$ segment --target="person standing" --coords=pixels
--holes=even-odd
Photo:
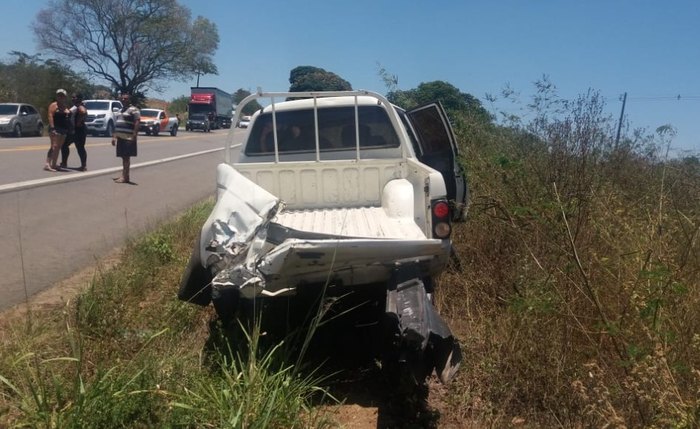
[[[50,141],[51,145],[47,157],[44,170],[54,172],[59,171],[59,167],[57,164],[59,152],[65,141],[69,128],[69,120],[70,112],[66,104],[67,92],[63,89],[56,90],[56,100],[50,104],[48,110],[49,132]]]
[[[131,105],[130,93],[123,93],[119,96],[123,107],[121,111],[118,115],[116,121],[114,134],[112,138],[112,145],[116,147],[116,156],[122,158],[122,164],[123,168],[121,176],[113,179],[117,183],[130,183],[130,157],[137,157],[137,139],[140,123],[140,110],[135,106]]]
[[[83,104],[83,97],[81,93],[77,93],[72,96],[73,105],[70,109],[70,121],[72,132],[70,139],[68,137],[61,148],[61,156],[62,160],[60,165],[62,169],[67,167],[67,161],[70,154],[70,144],[74,142],[82,165],[77,170],[79,171],[87,171],[86,165],[87,155],[85,148],[87,133],[85,122],[87,115],[87,110]]]

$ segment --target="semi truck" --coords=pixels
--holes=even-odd
[[[191,94],[188,106],[188,116],[204,114],[209,120],[211,129],[226,128],[230,128],[232,119],[233,101],[232,95],[220,89],[212,87],[191,87]]]

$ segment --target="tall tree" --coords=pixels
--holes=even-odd
[[[233,94],[233,101],[234,105],[238,105],[243,99],[251,95],[250,91],[240,88]],[[243,107],[242,113],[245,115],[252,115],[256,111],[263,107],[255,100]]]
[[[40,48],[51,52],[66,60],[82,63],[90,74],[107,81],[115,90],[142,93],[149,89],[159,91],[166,80],[185,80],[199,74],[217,74],[217,69],[213,62],[212,56],[218,46],[219,38],[215,24],[200,16],[192,22],[190,10],[174,0],[50,0],[48,7],[38,13],[33,26]]]
[[[289,79],[290,85],[289,92],[316,91],[336,91],[353,90],[350,83],[333,72],[329,72],[321,68],[310,66],[299,66],[291,70]]]

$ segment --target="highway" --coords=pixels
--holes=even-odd
[[[120,175],[121,159],[116,157],[109,138],[88,136],[86,148],[88,155],[88,172],[78,172],[71,168],[80,165],[77,153],[72,145],[67,172],[45,172],[43,167],[49,145],[49,137],[13,138],[0,138],[0,310],[10,307],[70,276],[81,269],[90,266],[113,250],[122,246],[128,238],[137,236],[215,193],[215,167],[224,160],[223,149],[229,130],[215,130],[210,133],[180,131],[177,136],[139,136],[138,156],[132,159],[131,184],[117,184],[111,179]],[[245,130],[234,129],[234,143],[240,140]]]

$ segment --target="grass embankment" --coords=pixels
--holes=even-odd
[[[226,343],[209,333],[210,312],[178,301],[175,295],[180,276],[188,258],[194,238],[211,208],[210,203],[195,207],[176,221],[166,225],[144,239],[128,244],[121,262],[114,268],[98,272],[87,289],[66,306],[45,311],[34,311],[29,318],[6,322],[0,345],[0,427],[76,428],[149,427],[324,427],[327,421],[309,407],[311,399],[319,397],[318,381],[286,364],[280,348],[264,351],[256,346],[257,335],[253,337],[251,352],[253,359],[232,359],[229,350],[218,350],[213,345]]]
[[[660,127],[652,136],[637,132],[615,143],[615,121],[603,114],[603,104],[597,94],[591,92],[570,103],[544,96],[533,102],[529,123],[515,122],[509,129],[475,125],[466,118],[458,125],[473,196],[469,222],[457,228],[456,247],[462,259],[462,271],[441,278],[439,304],[463,344],[465,362],[447,397],[452,423],[459,417],[473,421],[475,426],[586,427],[699,427],[700,421],[700,165],[696,156],[670,160],[665,155],[674,134],[670,127]]]

